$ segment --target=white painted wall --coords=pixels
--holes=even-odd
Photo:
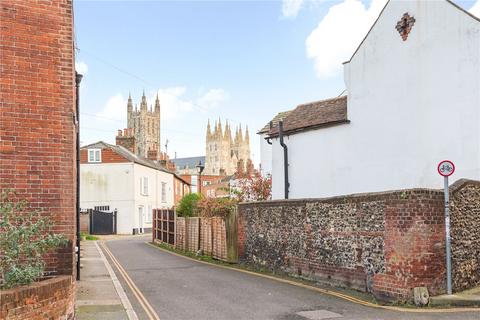
[[[272,145],[268,144],[265,138],[268,135],[264,133],[259,135],[260,142],[260,146],[261,168],[261,172],[262,176],[272,175]]]
[[[418,187],[433,188],[443,188],[443,181],[435,169],[439,161],[449,159],[455,162],[457,171],[451,178],[451,183],[460,178],[480,179],[480,22],[445,1],[391,1],[350,63],[345,65],[345,80],[348,93],[348,117],[352,123],[293,135],[285,140],[289,148],[289,158],[290,198],[320,197],[362,192],[371,192]],[[283,198],[283,152],[276,138],[273,147],[272,167],[273,171],[273,199]],[[407,41],[403,41],[394,26],[405,12],[415,17],[416,21]]]
[[[96,206],[100,206],[109,205],[111,210],[117,209],[117,233],[122,234],[131,234],[134,223],[133,214],[135,202],[134,195],[134,182],[133,163],[100,163],[96,164],[91,163],[80,165],[80,207],[83,209],[92,209]]]
[[[81,197],[80,202],[81,209],[92,209],[96,206],[100,206],[109,205],[111,210],[117,209],[117,234],[132,234],[134,228],[138,228],[142,226],[146,228],[152,228],[152,221],[146,211],[157,208],[171,208],[174,204],[173,186],[174,176],[168,173],[150,168],[142,165],[131,163],[103,163],[95,164],[90,163],[86,164],[81,164],[80,173],[80,193]],[[140,189],[140,178],[148,177],[148,195],[141,194]],[[166,183],[166,201],[162,202],[161,191],[161,182]],[[139,207],[143,207],[142,224],[140,222]]]
[[[139,164],[134,164],[134,185],[135,213],[133,216],[134,228],[140,228],[143,224],[143,228],[152,228],[152,219],[147,215],[147,211],[157,208],[170,208],[174,206],[174,190],[173,188],[174,178],[173,174],[168,173],[150,168]],[[140,179],[147,176],[148,180],[148,195],[142,195],[140,187]],[[166,198],[163,202],[161,191],[162,182],[166,184]],[[142,223],[140,223],[139,207],[143,207],[143,218]]]

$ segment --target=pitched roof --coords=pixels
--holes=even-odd
[[[374,22],[371,26],[369,30],[358,46],[348,61],[343,62],[343,64],[347,64],[351,62],[356,54],[367,38],[374,27],[377,23],[383,13],[385,9],[389,4],[391,0],[388,0],[380,12],[378,16]],[[480,17],[478,17],[474,15],[468,11],[458,5],[451,0],[444,0],[448,3],[457,9],[461,11],[479,22],[480,22]]]
[[[283,127],[285,134],[292,134],[301,131],[315,129],[320,127],[333,125],[343,123],[348,123],[347,114],[347,96],[342,96],[336,98],[318,101],[299,105],[286,116],[283,121]],[[269,132],[270,136],[278,136],[278,125]]]
[[[285,117],[293,110],[289,110],[289,111],[280,112],[269,122],[259,131],[258,130],[257,134],[261,134],[268,133],[270,130],[270,122],[272,122],[272,128],[277,126],[279,121],[286,118]]]
[[[186,168],[186,166],[191,169],[196,167],[200,160],[204,166],[205,164],[205,156],[196,156],[198,157],[193,157],[179,158],[171,159],[172,162],[176,165],[177,169],[182,169]]]
[[[188,184],[190,184],[175,173],[169,170],[157,163],[151,160],[138,156],[122,146],[115,145],[109,144],[103,141],[98,142],[94,143],[81,147],[81,149],[87,149],[96,148],[101,149],[108,148],[112,150],[120,155],[129,161],[142,165],[167,173],[172,174],[179,179]]]

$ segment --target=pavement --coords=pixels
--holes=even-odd
[[[433,306],[454,306],[458,307],[473,306],[480,306],[480,286],[469,290],[467,290],[450,295],[443,295],[432,297],[430,299],[430,304]]]
[[[190,319],[202,320],[249,319],[308,320],[334,319],[347,320],[373,320],[422,319],[480,320],[480,309],[460,312],[453,310],[412,309],[405,312],[368,306],[286,283],[250,274],[198,262],[160,250],[144,242],[151,240],[149,236],[105,241],[105,255],[114,268],[129,300],[139,319],[185,320]],[[94,319],[110,319],[99,316]]]
[[[98,319],[113,320],[119,320],[136,319],[128,316],[133,311],[130,304],[128,308],[128,302],[122,302],[121,291],[118,293],[118,280],[97,244],[96,241],[81,241],[81,280],[77,282],[76,319],[81,320],[94,320]]]

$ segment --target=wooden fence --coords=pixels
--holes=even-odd
[[[176,215],[174,209],[153,209],[153,230],[152,234],[154,242],[156,240],[162,242],[172,245],[176,244],[175,243],[175,219]]]
[[[234,263],[238,261],[237,238],[237,215],[235,210],[227,218],[219,217],[203,218],[197,217],[191,217],[187,218],[181,217],[177,217],[174,210],[164,210],[154,209],[153,234],[153,241],[169,244],[180,250],[195,253],[200,253],[204,255],[211,256],[216,259]]]

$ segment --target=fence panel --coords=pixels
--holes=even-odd
[[[153,209],[154,217],[153,229],[154,228],[153,234],[154,240],[158,241],[172,245],[175,245],[175,217],[176,215],[174,209]]]
[[[186,250],[192,252],[197,252],[199,249],[199,238],[200,218],[196,217],[191,217],[189,218],[185,218],[186,224],[186,237],[187,241],[186,246]]]
[[[200,218],[200,250],[202,250],[203,254],[206,255],[212,256],[213,252],[213,240],[212,219],[210,218]]]

